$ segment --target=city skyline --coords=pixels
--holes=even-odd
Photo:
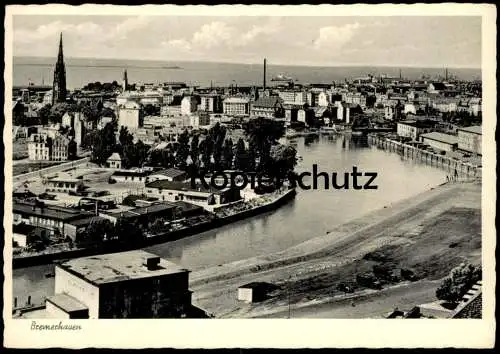
[[[259,64],[265,56],[273,65],[320,66],[379,66],[481,68],[481,17],[475,17],[314,17],[314,24],[311,17],[228,17],[194,16],[183,18],[179,16],[169,16],[170,21],[165,21],[165,16],[15,16],[13,21],[14,35],[13,54],[17,57],[54,57],[56,50],[55,39],[62,31],[67,43],[67,58],[84,58],[130,60],[213,62],[229,63]],[[392,44],[391,50],[387,50],[388,43]]]

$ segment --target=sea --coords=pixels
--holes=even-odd
[[[143,83],[184,82],[189,85],[204,87],[237,85],[242,86],[262,85],[263,77],[263,64],[243,64],[212,62],[178,61],[179,62],[165,61],[135,60],[67,58],[65,62],[66,66],[67,88],[72,89],[80,88],[91,82],[121,82],[126,68],[130,83]],[[275,65],[268,63],[266,79],[269,85],[271,78],[280,75],[291,76],[299,83],[316,83],[329,84],[370,74],[375,76],[384,75],[399,77],[400,71],[403,77],[409,79],[419,79],[424,75],[431,77],[444,76],[444,68],[396,67],[352,66],[295,66]],[[52,83],[54,66],[57,58],[25,57],[13,57],[13,85],[27,85],[31,82],[36,85],[48,85]],[[481,80],[481,69],[457,68],[448,68],[448,74],[462,80]]]

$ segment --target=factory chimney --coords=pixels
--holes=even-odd
[[[265,57],[264,59],[263,76],[263,88],[265,91],[266,87],[266,76],[267,62]]]

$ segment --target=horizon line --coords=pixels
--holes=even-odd
[[[286,64],[278,63],[274,64],[268,60],[267,61],[267,66],[285,66],[308,67],[370,67],[393,68],[407,68],[430,69],[459,69],[478,70],[482,70],[481,66],[458,66],[436,65],[438,64],[430,65],[400,64],[365,64],[367,63],[359,64],[354,63],[322,64]],[[264,56],[261,63],[253,62],[252,63],[240,62],[205,60],[183,60],[161,59],[148,59],[126,58],[115,58],[93,57],[79,57],[65,56],[65,59],[96,60],[129,60],[147,62],[177,62],[200,63],[236,64],[237,65],[263,65]],[[17,55],[13,55],[12,58],[27,58],[50,59],[55,59],[51,56],[37,56]]]

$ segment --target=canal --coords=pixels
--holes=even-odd
[[[396,154],[368,146],[366,138],[342,136],[322,136],[315,138],[297,138],[286,142],[296,148],[301,157],[296,171],[312,171],[313,164],[317,164],[319,172],[338,173],[337,181],[342,184],[345,173],[351,173],[355,165],[359,172],[376,172],[377,176],[373,184],[378,186],[378,189],[360,190],[352,189],[352,179],[350,189],[333,189],[325,190],[323,179],[319,179],[318,190],[299,190],[295,199],[278,210],[207,232],[176,241],[149,247],[145,249],[179,264],[191,270],[194,270],[282,250],[300,243],[316,236],[323,235],[334,227],[395,202],[414,196],[445,181],[445,172],[437,168],[404,159]],[[13,292],[19,304],[24,304],[30,295],[32,303],[40,303],[44,297],[53,293],[54,279],[44,277],[52,271],[53,266],[45,265],[14,270]],[[305,183],[310,184],[312,178],[306,176]],[[366,181],[367,177],[359,177],[362,182]]]

